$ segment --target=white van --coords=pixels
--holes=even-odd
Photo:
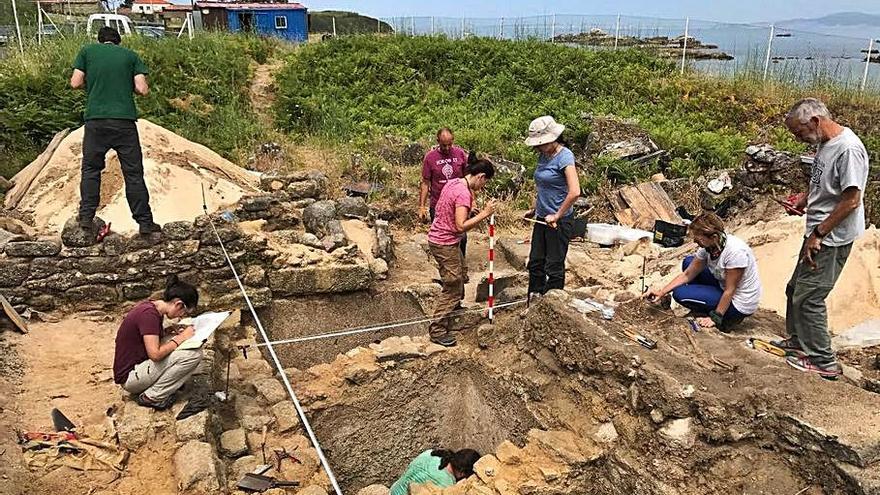
[[[102,26],[107,26],[112,27],[118,31],[123,36],[132,35],[132,21],[126,16],[117,14],[103,13],[98,14],[93,14],[89,16],[87,24],[87,32],[90,36]]]

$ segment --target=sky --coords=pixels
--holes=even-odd
[[[880,0],[798,0],[794,1],[752,0],[597,0],[587,1],[559,0],[555,2],[540,2],[521,0],[499,0],[487,2],[475,2],[471,0],[448,0],[433,2],[378,0],[299,0],[311,10],[347,10],[380,17],[407,16],[486,17],[507,17],[549,14],[618,14],[657,17],[682,18],[689,16],[696,19],[726,22],[767,22],[800,18],[814,18],[837,12],[853,11],[880,14]]]

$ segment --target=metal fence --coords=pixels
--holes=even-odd
[[[653,48],[685,67],[717,75],[737,75],[746,74],[800,84],[831,82],[853,88],[880,90],[880,69],[871,66],[880,63],[880,52],[875,47],[874,33],[865,33],[864,37],[805,31],[767,24],[735,24],[685,18],[670,19],[617,15],[551,15],[499,18],[467,18],[415,16],[384,18],[380,20],[391,26],[397,35],[435,35],[458,39],[474,36],[516,40],[535,39],[595,49],[611,49],[629,47]]]

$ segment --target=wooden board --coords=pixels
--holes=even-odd
[[[614,215],[620,224],[629,227],[633,227],[635,224],[635,219],[632,210],[621,197],[618,190],[614,190],[607,194],[607,198],[612,206]]]
[[[33,161],[19,172],[11,179],[14,185],[6,194],[4,204],[6,209],[12,209],[16,207],[25,195],[34,181],[41,172],[52,156],[62,141],[69,133],[69,129],[64,129],[56,134],[42,153]]]
[[[28,333],[27,325],[23,318],[17,313],[5,297],[0,293],[0,303],[5,314],[22,333]]]
[[[653,207],[637,187],[633,186],[626,186],[619,189],[621,196],[633,211],[635,222],[635,227],[647,230],[652,230],[654,226],[654,221],[661,216]]]
[[[682,220],[675,210],[675,206],[671,199],[659,183],[651,182],[639,184],[637,188],[642,194],[655,212],[659,215],[657,218],[672,223],[681,224]]]

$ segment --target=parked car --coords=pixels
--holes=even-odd
[[[126,16],[117,14],[100,13],[102,14],[93,14],[89,16],[87,23],[87,33],[90,35],[94,34],[102,26],[108,26],[114,28],[123,36],[132,34],[132,20]]]
[[[142,26],[138,25],[140,26],[135,26],[135,31],[143,36],[153,38],[161,38],[165,36],[165,28],[161,26]]]

